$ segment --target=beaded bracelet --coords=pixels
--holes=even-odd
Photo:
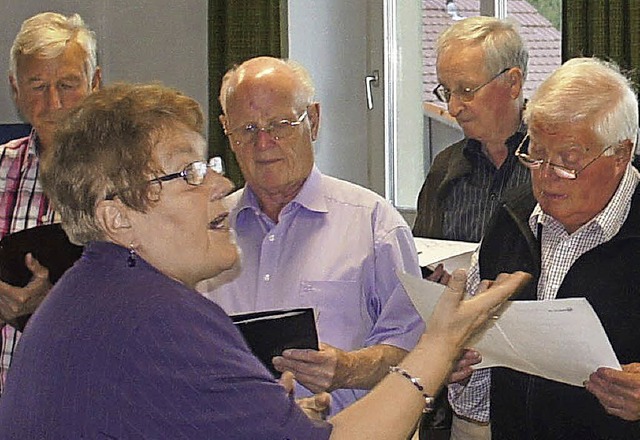
[[[422,412],[424,413],[428,413],[432,412],[435,408],[435,398],[431,396],[424,392],[424,387],[420,382],[420,378],[413,377],[405,370],[397,366],[390,366],[389,371],[393,373],[397,373],[401,375],[410,381],[422,395],[425,400],[425,406]]]

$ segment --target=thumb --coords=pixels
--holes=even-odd
[[[41,265],[31,253],[27,253],[25,256],[25,264],[28,269],[32,272],[34,278],[41,279],[48,278],[49,274],[49,270],[45,267]]]

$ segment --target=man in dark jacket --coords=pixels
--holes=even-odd
[[[434,91],[437,98],[447,104],[449,113],[456,118],[466,137],[443,150],[435,159],[419,194],[416,219],[413,229],[414,236],[421,237],[478,242],[489,219],[498,206],[504,190],[529,182],[529,171],[521,165],[513,154],[525,135],[525,128],[520,120],[524,103],[523,88],[527,73],[528,51],[513,22],[492,17],[478,16],[456,22],[442,33],[436,43],[436,68],[439,84]],[[488,433],[488,427],[472,425],[455,418],[454,434],[460,430],[459,437],[476,436],[478,430]],[[440,264],[428,279],[446,284],[449,276]],[[448,423],[437,422],[438,418],[448,420],[440,409],[429,423],[439,428]],[[468,352],[469,356],[479,362],[478,353]],[[432,432],[426,437],[433,438],[442,433]]]
[[[640,271],[636,263],[640,257],[640,174],[631,164],[638,128],[638,102],[630,83],[615,66],[588,57],[569,60],[545,81],[528,104],[523,116],[529,127],[529,144],[518,149],[516,155],[531,172],[531,186],[506,199],[491,221],[469,275],[469,288],[476,290],[480,280],[501,271],[524,270],[533,274],[536,281],[515,299],[540,300],[574,297],[586,297],[599,317],[623,369],[600,368],[585,379],[585,387],[576,387],[502,368],[476,371],[467,385],[455,384],[449,388],[451,402],[458,413],[482,422],[490,420],[493,440],[640,439],[640,289]]]

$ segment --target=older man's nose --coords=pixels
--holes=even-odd
[[[458,116],[461,111],[464,107],[464,103],[461,100],[456,93],[452,93],[447,103],[448,111],[450,115],[454,117],[454,118]]]
[[[257,131],[255,144],[258,148],[263,149],[270,148],[274,143],[275,139],[269,131],[262,129]]]
[[[54,109],[58,109],[62,108],[62,100],[58,89],[52,86],[47,89],[47,101],[48,107]]]

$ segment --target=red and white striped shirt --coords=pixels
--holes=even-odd
[[[8,234],[40,225],[54,223],[54,214],[38,180],[39,164],[39,158],[37,154],[35,131],[32,130],[30,136],[14,140],[0,146],[0,239]],[[15,328],[0,321],[0,395],[3,391],[7,373],[11,363],[14,351],[21,334]]]

